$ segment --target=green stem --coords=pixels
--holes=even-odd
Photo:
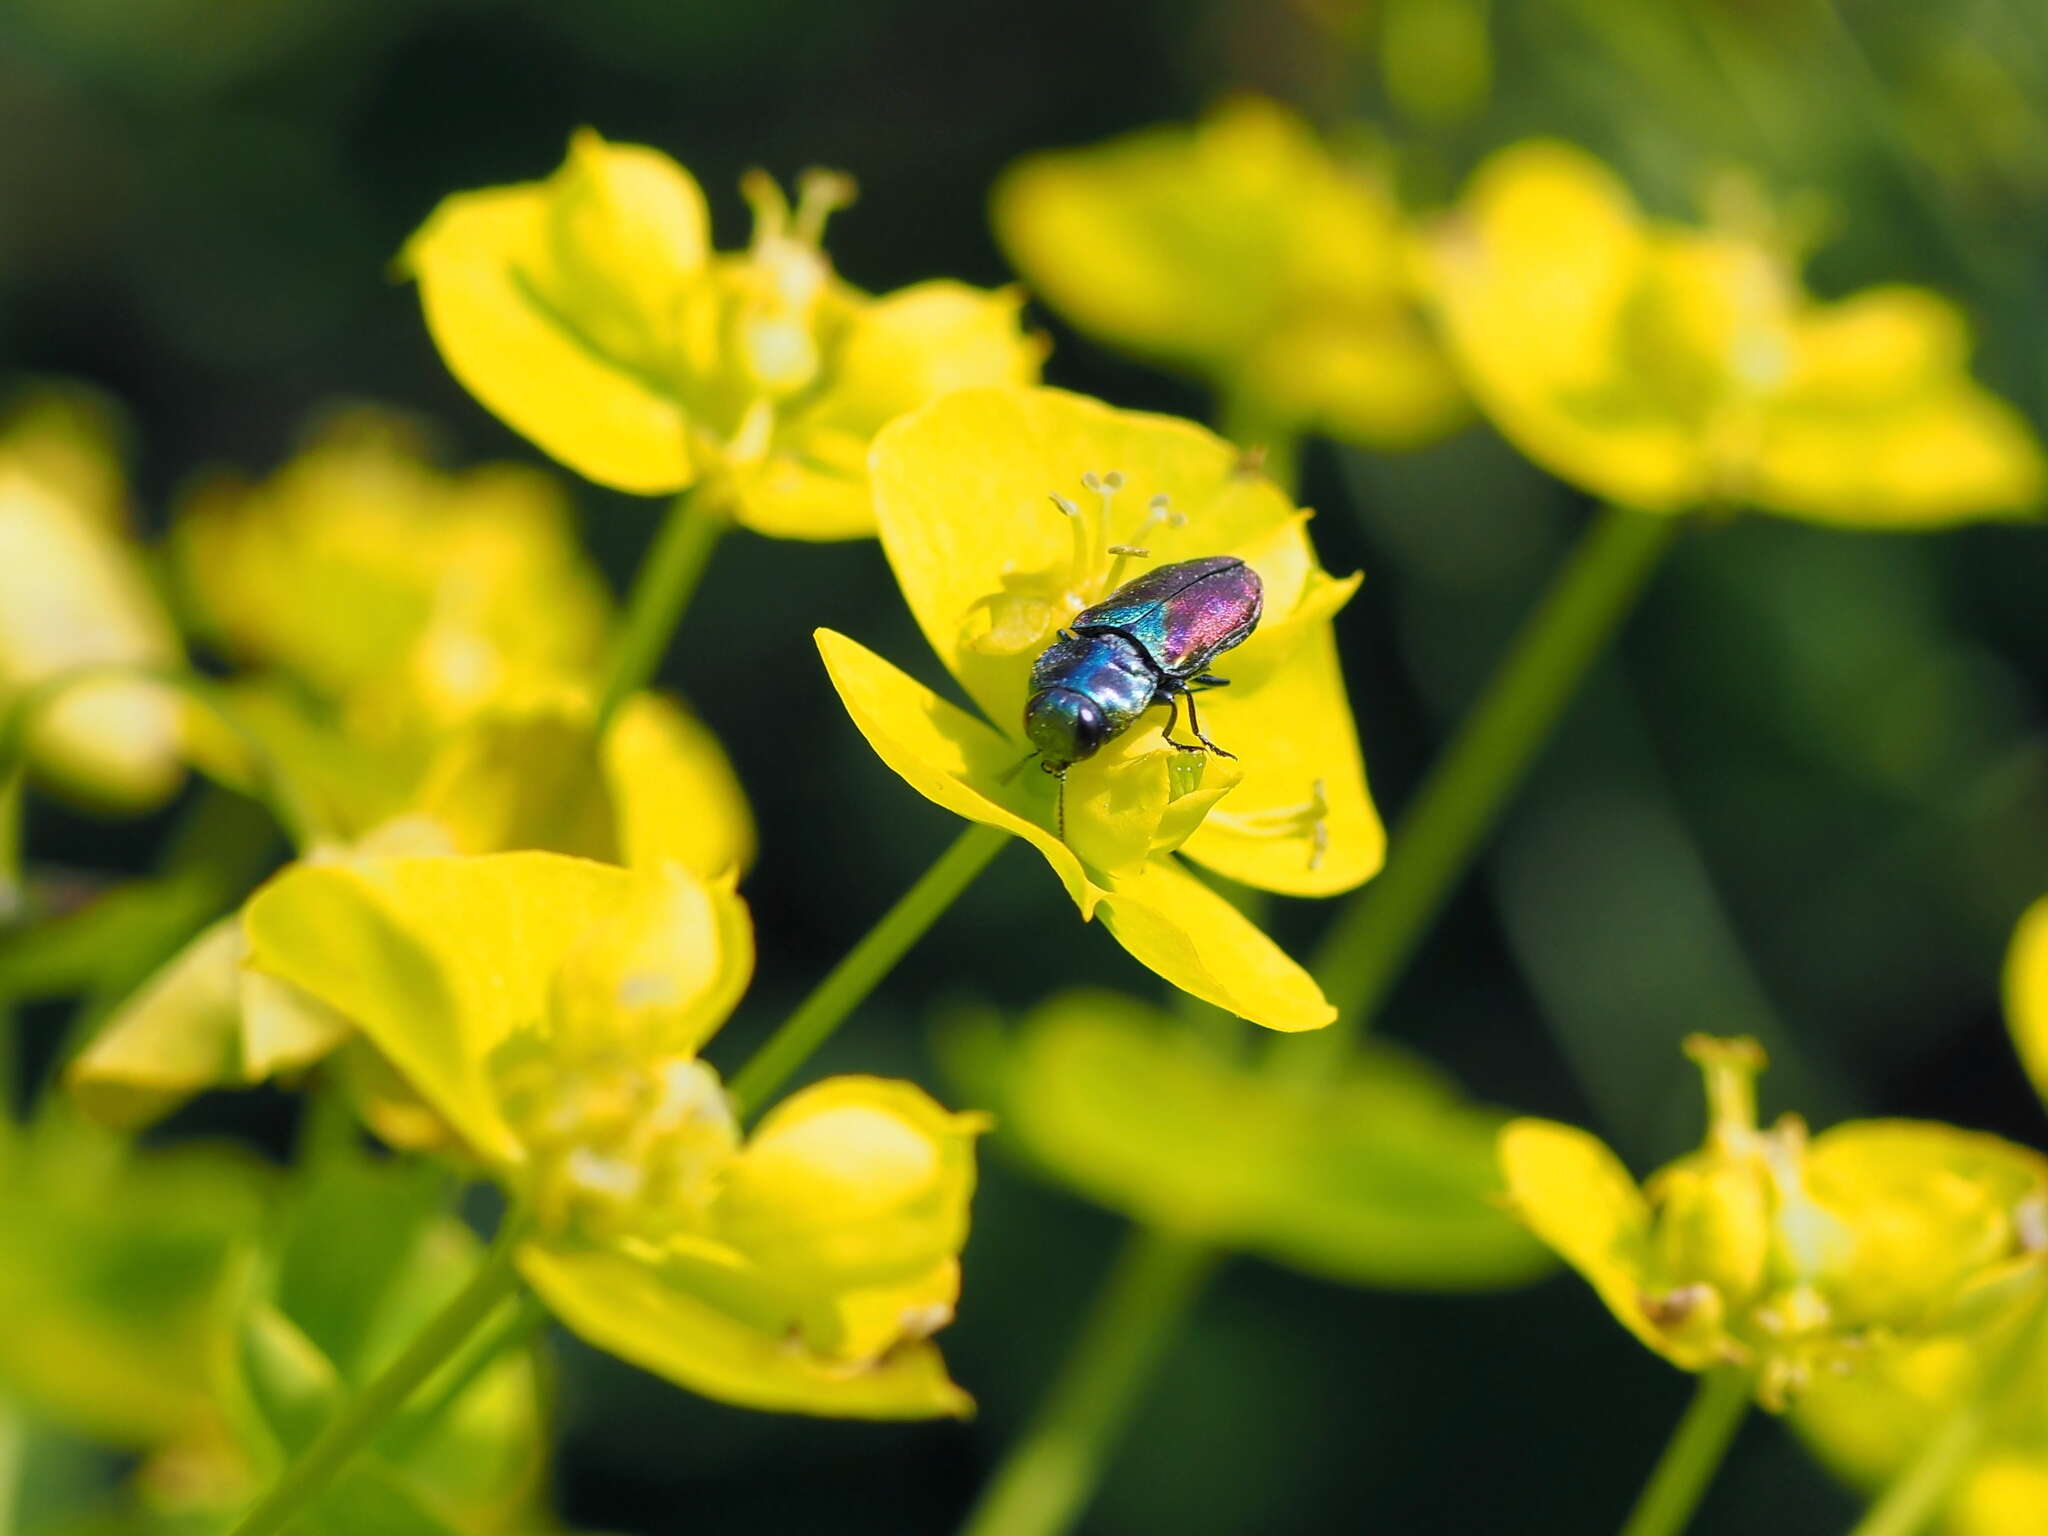
[[[978,823],[971,825],[857,943],[730,1081],[729,1090],[741,1117],[751,1116],[823,1043],[1009,841],[1009,833]]]
[[[1621,1536],[1677,1536],[1686,1527],[1749,1409],[1754,1383],[1750,1373],[1733,1367],[1718,1367],[1704,1374],[1689,1405],[1668,1442],[1621,1532]]]
[[[1075,1348],[1028,1428],[1010,1450],[963,1526],[961,1536],[1053,1536],[1072,1527],[1098,1481],[1102,1467],[1152,1372],[1222,1255],[1196,1240],[1152,1228],[1132,1232],[1089,1316]]]
[[[424,1397],[401,1418],[389,1444],[394,1454],[402,1456],[417,1446],[488,1369],[516,1348],[523,1346],[547,1321],[549,1314],[544,1303],[530,1291],[521,1292],[509,1305],[503,1305],[487,1325],[480,1327],[440,1374]]]
[[[2048,1296],[2036,1296],[2015,1337],[1990,1355],[1991,1362],[1974,1391],[1965,1397],[1920,1448],[1918,1455],[1854,1526],[1849,1536],[1916,1536],[1934,1520],[1953,1487],[1984,1444],[2005,1397],[2022,1378],[2039,1367],[2044,1330],[2048,1332]]]
[[[704,482],[677,497],[664,519],[653,546],[643,560],[635,578],[609,663],[597,715],[600,730],[627,698],[645,686],[653,676],[700,581],[714,547],[729,521],[723,493],[714,482]]]
[[[517,1288],[520,1279],[514,1263],[528,1224],[523,1212],[507,1215],[484,1261],[466,1285],[421,1330],[399,1356],[345,1405],[232,1531],[230,1536],[274,1536],[304,1512],[305,1507],[325,1490],[339,1472],[387,1426],[409,1398]]]
[[[1657,567],[1681,524],[1677,518],[1611,507],[1585,536],[1516,637],[1504,661],[1394,830],[1386,869],[1337,915],[1310,966],[1340,1015],[1313,1051],[1288,1053],[1321,1060],[1335,1056],[1374,1015],[1595,661]]]

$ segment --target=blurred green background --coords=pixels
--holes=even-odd
[[[1418,207],[1445,199],[1484,151],[1529,132],[1564,135],[1610,158],[1654,209],[1685,213],[1714,171],[1743,165],[1824,232],[1811,273],[1823,295],[1893,278],[1946,289],[1978,325],[1980,373],[2041,423],[2048,404],[2048,10],[2024,0],[1927,7],[1904,0],[1438,0],[971,5],[922,0],[589,0],[574,6],[433,0],[8,0],[0,4],[0,354],[6,373],[80,376],[128,405],[140,499],[154,519],[194,471],[220,461],[263,472],[287,456],[308,413],[341,399],[379,398],[431,419],[453,460],[535,457],[446,375],[390,258],[443,193],[545,175],[575,125],[663,147],[699,176],[724,244],[743,236],[739,173],[831,164],[860,179],[862,202],[832,228],[841,271],[875,290],[936,274],[1004,281],[983,206],[990,178],[1018,154],[1190,116],[1233,87],[1278,94],[1328,125],[1364,119],[1383,136]],[[1996,974],[2014,918],[2048,883],[2048,536],[2024,526],[1888,539],[1755,520],[1686,541],[1387,1012],[1386,1026],[1497,1103],[1592,1125],[1641,1169],[1695,1142],[1698,1090],[1675,1045],[1688,1030],[1759,1034],[1775,1054],[1764,1109],[1937,1116],[2048,1147],[2048,1126],[2004,1044]],[[1690,1386],[1626,1338],[1575,1277],[1501,1297],[1421,1298],[1348,1291],[1240,1260],[1148,1397],[1085,1529],[1106,1532],[1584,1532],[1617,1524]],[[948,1358],[983,1410],[969,1425],[843,1426],[721,1409],[563,1339],[557,1506],[571,1524],[641,1531],[947,1531],[1044,1386],[1118,1235],[1112,1218],[1014,1173],[992,1150]],[[730,1069],[955,832],[876,761],[832,697],[809,636],[822,623],[905,659],[923,651],[874,544],[807,546],[737,536],[722,550],[665,673],[722,735],[756,804],[763,854],[746,887],[760,932],[760,980],[712,1056]],[[1480,428],[1402,460],[1312,448],[1304,488],[1326,565],[1369,578],[1338,623],[1376,794],[1394,816],[1586,514],[1584,502]],[[904,1073],[943,1091],[927,1045],[933,1022],[967,1004],[1027,1007],[1054,976],[1147,992],[1152,985],[1023,854],[1007,854],[812,1067]],[[1703,1510],[1700,1532],[1835,1530],[1855,1508],[1773,1423],[1755,1420]],[[38,804],[30,853],[44,867],[114,872],[142,866],[174,817],[107,825]],[[1128,405],[1202,414],[1199,394],[1110,355],[1037,312],[1055,341],[1048,379]],[[157,1134],[233,1133],[282,1146],[295,1104],[262,1094],[202,1101]],[[621,578],[651,533],[659,507],[576,486],[592,543]],[[1291,902],[1274,921],[1301,954],[1326,914]],[[30,1467],[29,1499],[60,1499],[65,1467]]]

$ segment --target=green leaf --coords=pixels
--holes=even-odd
[[[1547,1268],[1548,1255],[1498,1208],[1493,1139],[1503,1117],[1467,1102],[1446,1079],[1410,1057],[1380,1046],[1361,1054],[1341,1081],[1326,1086],[1294,1084],[1220,1058],[1154,1009],[1113,993],[1075,993],[1045,1005],[1012,1033],[988,1023],[956,1028],[944,1044],[951,1064],[979,1099],[997,1106],[998,1145],[1007,1144],[1048,1176],[1132,1217],[1341,1282],[1404,1289],[1460,1291],[1519,1284]]]

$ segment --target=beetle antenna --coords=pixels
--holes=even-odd
[[[998,780],[998,784],[1008,784],[1026,765],[1030,763],[1041,754],[1036,750],[1032,750],[1001,774]]]

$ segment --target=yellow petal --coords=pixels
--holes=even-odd
[[[1301,427],[1320,424],[1380,446],[1413,443],[1454,421],[1462,394],[1412,307],[1403,269],[1400,214],[1387,190],[1362,167],[1338,160],[1301,119],[1270,101],[1246,97],[1224,101],[1196,126],[1152,129],[1094,147],[1035,156],[1014,166],[997,184],[992,206],[997,232],[1027,281],[1083,328],[1147,356],[1196,371],[1271,419]]]
[[[833,1336],[829,1344],[813,1338],[814,1345],[846,1360],[872,1360],[907,1341],[922,1340],[951,1321],[960,1295],[960,1266],[957,1259],[946,1258],[922,1274],[900,1283],[846,1292],[833,1299]]]
[[[950,281],[929,281],[871,300],[852,312],[830,363],[828,391],[789,424],[792,437],[800,442],[808,429],[825,427],[868,439],[898,416],[952,391],[983,386],[1036,384],[1043,344],[1020,330],[1022,295],[1017,289],[989,291]]]
[[[1298,514],[1273,483],[1248,468],[1240,451],[1190,422],[1112,409],[1093,400],[1053,390],[961,390],[896,421],[877,438],[872,459],[876,515],[883,546],[914,615],[935,652],[990,719],[1005,731],[1019,731],[1031,660],[1084,603],[1102,594],[1069,592],[1077,529],[1049,500],[1055,494],[1074,498],[1091,514],[1098,498],[1081,487],[1082,475],[1118,471],[1125,477],[1106,539],[1083,533],[1090,556],[1107,568],[1109,544],[1140,544],[1153,564],[1215,554],[1238,554],[1259,571],[1270,616],[1283,621],[1307,589],[1315,561]],[[1029,600],[1030,616],[992,636],[992,602],[1009,594]],[[1147,525],[1150,498],[1163,494],[1186,523]]]
[[[2028,1536],[2039,1527],[2042,1509],[2048,1508],[2048,1461],[2036,1450],[2031,1454],[2017,1450],[1985,1455],[1967,1475],[1950,1501],[1947,1528],[1957,1536]]]
[[[73,1096],[94,1119],[119,1127],[139,1126],[160,1117],[198,1091],[238,1080],[240,1074],[238,977],[245,950],[239,912],[210,925],[144,983],[107,1021],[66,1070],[66,1082]]]
[[[2006,959],[2003,988],[2008,1025],[2018,1054],[2038,1093],[2048,1102],[2048,897],[2029,906],[2016,927]]]
[[[829,675],[853,721],[886,764],[927,799],[963,817],[1010,832],[1035,846],[1047,859],[1086,918],[1092,915],[1102,894],[1069,847],[1032,817],[1041,804],[1026,797],[1034,789],[1021,749],[852,640],[829,630],[818,630],[816,638]]]
[[[1972,381],[1967,370],[1968,339],[1960,317],[1946,301],[1917,288],[1874,288],[1838,304],[1816,307],[1801,323],[1794,377],[1763,423],[1754,495],[1760,504],[1795,515],[1865,527],[1927,527],[1987,515],[2037,509],[2048,486],[2048,470],[2034,434],[2018,411]]]
[[[1148,859],[1181,846],[1216,805],[1242,779],[1239,765],[1228,759],[1178,751],[1164,740],[1162,719],[1158,728],[1134,727],[1086,761],[1070,766],[1060,789],[1065,841],[1090,869],[1105,877],[1135,874]]]
[[[358,735],[389,734],[423,715],[438,725],[464,719],[531,685],[534,677],[573,678],[590,673],[602,649],[611,604],[597,573],[579,547],[564,490],[554,477],[519,465],[484,465],[453,474],[436,468],[416,427],[381,412],[361,408],[334,417],[281,469],[257,485],[216,478],[185,499],[174,524],[172,550],[182,585],[206,632],[239,661],[281,668],[322,699],[343,705]]]
[[[488,408],[555,458],[598,483],[646,495],[676,491],[695,478],[676,381],[658,366],[659,347],[680,345],[661,330],[631,352],[620,352],[621,304],[651,305],[661,276],[678,277],[689,265],[677,236],[693,207],[701,228],[701,196],[683,170],[636,146],[601,146],[603,159],[622,168],[620,193],[652,193],[659,209],[650,224],[635,227],[615,269],[607,262],[602,229],[619,221],[599,211],[574,218],[568,244],[574,258],[561,267],[551,242],[556,183],[536,183],[450,196],[406,246],[405,264],[418,281],[429,330],[451,371]],[[645,318],[680,321],[680,294],[672,317],[655,310]],[[664,255],[657,233],[665,227],[673,242]]]
[[[1332,630],[1326,619],[1313,627],[1291,659],[1258,686],[1204,691],[1200,696],[1201,721],[1212,741],[1241,755],[1242,779],[1226,801],[1214,808],[1182,848],[1187,857],[1242,883],[1291,895],[1326,896],[1352,889],[1377,873],[1384,862],[1385,833],[1369,793]],[[1246,670],[1258,665],[1261,636],[1257,633],[1244,645]]]
[[[823,434],[813,433],[806,456],[779,452],[757,468],[735,472],[734,518],[756,532],[772,537],[827,541],[869,536],[874,532],[872,504],[865,468],[866,439],[820,441]]]
[[[664,1279],[663,1271],[615,1253],[558,1251],[530,1245],[520,1253],[520,1271],[565,1325],[591,1343],[704,1396],[757,1409],[850,1418],[905,1419],[968,1415],[973,1402],[949,1380],[936,1348],[915,1342],[872,1361],[851,1366],[823,1359],[782,1335],[760,1331],[712,1302]]]
[[[1648,1269],[1649,1208],[1640,1190],[1616,1157],[1598,1139],[1572,1126],[1525,1118],[1511,1123],[1500,1134],[1499,1155],[1513,1209],[1525,1224],[1589,1282],[1612,1313],[1649,1348],[1687,1369],[1703,1369],[1717,1358],[1710,1344],[1661,1330],[1648,1316],[1644,1302],[1653,1281]]]
[[[602,747],[606,776],[617,812],[619,846],[626,863],[644,868],[667,859],[705,877],[729,871],[744,871],[754,855],[754,824],[746,796],[716,736],[697,718],[669,699],[643,693],[628,699],[615,717]]]
[[[1561,142],[1531,141],[1501,151],[1484,163],[1431,246],[1427,266],[1447,338],[1473,392],[1497,426],[1525,453],[1548,469],[1603,496],[1650,510],[1674,510],[1698,503],[1709,488],[1711,468],[1694,428],[1649,391],[1622,348],[1632,322],[1627,310],[1644,277],[1653,247],[1627,189],[1591,156]]]
[[[1168,857],[1159,857],[1131,876],[1115,878],[1099,906],[1104,924],[1132,956],[1183,991],[1268,1028],[1289,1032],[1322,1028],[1337,1016],[1311,977],[1235,907]]]
[[[553,985],[555,1028],[564,1036],[584,1039],[627,1038],[656,1056],[690,1056],[723,1024],[751,980],[754,958],[753,934],[747,909],[734,890],[735,871],[702,880],[673,863],[645,872],[620,908],[587,922],[563,954]]]
[[[1814,1138],[1805,1163],[1806,1186],[1814,1202],[1843,1225],[1847,1250],[1819,1278],[1847,1324],[1875,1325],[1901,1331],[1938,1325],[1969,1283],[2024,1253],[2048,1215],[2048,1164],[2036,1153],[1997,1137],[1931,1122],[1891,1120],[1846,1122]]]
[[[579,708],[492,715],[472,723],[443,747],[409,806],[409,813],[429,819],[446,831],[453,851],[470,854],[536,849],[608,861],[620,858],[617,817],[586,712]]]
[[[516,1030],[542,1022],[551,984],[569,950],[596,924],[623,914],[648,895],[654,877],[545,853],[510,853],[478,858],[401,858],[366,860],[352,865],[296,865],[258,892],[245,911],[251,967],[300,987],[350,1018],[414,1088],[484,1156],[515,1162],[522,1154],[497,1104],[487,1066],[490,1053]]]
[[[40,482],[24,464],[0,452],[0,708],[31,687],[89,667],[152,669],[176,664],[181,654],[168,618],[147,583],[137,550],[104,521],[99,508],[70,501],[60,488]],[[85,799],[118,808],[143,809],[168,797],[182,777],[180,708],[175,696],[155,684],[111,676],[83,678],[41,704],[28,724],[27,745],[31,764],[53,784]]]
[[[771,1274],[798,1288],[840,1291],[901,1284],[928,1274],[934,1265],[957,1255],[966,1237],[969,1201],[974,1186],[973,1138],[987,1123],[978,1116],[951,1114],[913,1084],[871,1077],[838,1077],[802,1090],[772,1109],[728,1167],[716,1215],[720,1236]]]

